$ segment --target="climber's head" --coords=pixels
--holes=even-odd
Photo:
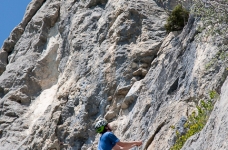
[[[99,120],[95,125],[95,128],[97,133],[101,133],[101,134],[109,130],[110,132],[111,130],[111,129],[108,124],[108,122],[104,119]]]

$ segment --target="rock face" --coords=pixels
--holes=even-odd
[[[227,81],[223,84],[221,92],[222,93],[219,100],[215,106],[214,111],[213,111],[207,124],[203,130],[199,133],[190,138],[186,143],[183,148],[183,150],[192,149],[227,149],[227,144],[226,139],[228,138],[228,134],[227,130],[223,130],[227,128],[227,123],[228,121],[226,116],[228,107],[227,105],[227,101],[228,91],[227,93],[228,85],[228,80],[225,80]]]
[[[181,4],[187,9],[189,10],[193,4],[195,2],[192,0],[181,0],[183,1],[179,0],[154,0],[158,5],[159,6],[165,8],[165,9],[170,11],[171,10],[176,6],[176,5]]]
[[[227,149],[226,140],[226,131],[219,135],[219,132],[226,130],[226,111],[225,102],[227,82],[223,85],[227,75],[226,58],[219,60],[221,52],[218,47],[225,42],[215,37],[206,37],[206,33],[197,31],[199,20],[193,16],[190,16],[188,23],[182,32],[173,32],[167,35],[164,26],[167,16],[163,8],[157,1],[147,0],[72,0],[68,1],[56,0],[33,0],[29,5],[22,21],[13,31],[3,45],[0,54],[0,144],[1,150],[18,149],[29,149],[46,150],[54,148],[58,150],[70,149],[77,150],[96,149],[99,138],[93,127],[96,120],[103,117],[110,121],[116,135],[122,140],[142,140],[143,144],[139,149],[149,150],[156,149],[168,149],[175,143],[176,137],[175,130],[169,126],[175,126],[182,130],[186,118],[194,111],[198,100],[208,96],[210,91],[214,90],[221,94],[221,99],[217,103],[208,123],[202,131],[187,142],[183,149],[222,149]]]

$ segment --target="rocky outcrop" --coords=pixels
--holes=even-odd
[[[175,143],[176,137],[175,130],[169,127],[174,126],[180,131],[184,133],[183,124],[194,110],[199,99],[207,97],[210,90],[214,90],[221,94],[221,101],[225,94],[225,90],[219,91],[227,76],[226,58],[220,59],[219,45],[224,44],[222,40],[215,40],[219,37],[207,37],[205,32],[198,32],[199,19],[191,15],[188,22],[183,31],[171,33],[167,36],[164,26],[167,16],[164,8],[159,5],[158,1],[136,0],[127,1],[123,0],[82,0],[62,1],[58,0],[40,1],[33,0],[29,5],[19,31],[13,31],[10,38],[5,42],[0,53],[0,114],[0,145],[2,150],[15,149],[41,149],[46,150],[54,148],[58,150],[69,149],[96,149],[99,137],[93,128],[94,122],[102,117],[106,118],[111,124],[116,135],[122,140],[143,140],[143,145],[138,149],[168,149]],[[183,148],[196,147],[207,149],[204,142],[200,139],[207,136],[209,142],[214,140],[204,133],[207,129],[213,133],[218,132],[218,128],[213,129],[206,128],[194,138],[198,141],[189,140]],[[207,126],[211,125],[216,117],[215,113],[221,113],[226,116],[220,105],[224,103],[220,101],[216,105],[215,109]],[[220,137],[217,143],[224,141],[225,134],[215,134]],[[214,150],[221,147],[214,146]]]
[[[24,32],[25,29],[27,25],[43,4],[44,2],[44,0],[33,0],[28,6],[26,12],[22,21],[18,26],[14,28],[9,37],[4,42],[0,56],[1,56],[0,65],[0,76],[4,70],[5,72],[7,62],[7,58],[9,54],[13,51],[15,45],[21,37]]]
[[[168,11],[171,11],[176,5],[180,4],[186,8],[186,9],[190,10],[191,6],[195,3],[194,2],[193,0],[182,0],[184,1],[176,0],[155,0],[155,1],[159,6],[164,8]]]
[[[8,59],[7,61],[8,53],[7,52],[2,50],[1,52],[0,50],[0,74],[2,74],[5,70],[7,63]]]
[[[44,0],[33,0],[28,6],[26,12],[22,21],[18,26],[14,28],[9,37],[4,43],[2,48],[4,51],[11,52],[23,33],[25,29],[25,28],[32,18],[37,12],[43,4],[44,2]]]
[[[223,86],[222,85],[221,93],[222,93],[220,98],[215,106],[214,110],[211,115],[209,119],[207,124],[201,132],[196,135],[192,136],[186,143],[183,148],[183,150],[192,149],[227,149],[226,139],[227,137],[227,131],[222,129],[226,129],[227,120],[226,116],[227,104],[226,99],[227,101],[227,79]]]

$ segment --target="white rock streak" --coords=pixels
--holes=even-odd
[[[49,105],[51,105],[55,98],[57,89],[57,85],[53,85],[50,89],[47,89],[42,92],[38,98],[37,96],[37,99],[32,103],[30,107],[30,111],[28,112],[26,116],[28,116],[31,123],[30,122],[30,126],[27,132],[28,135],[30,133],[33,126],[37,121],[44,113],[46,109],[47,109]]]

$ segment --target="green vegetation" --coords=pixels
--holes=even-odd
[[[217,59],[213,58],[215,59],[213,59],[209,62],[206,64],[205,69],[207,70],[211,68],[217,61]]]
[[[228,24],[228,12],[227,8],[228,2],[227,0],[214,1],[210,0],[206,1],[198,0],[192,0],[194,1],[194,5],[192,8],[191,13],[195,15],[197,17],[201,18],[202,23],[201,26],[198,27],[198,32],[203,32],[201,31],[206,30],[206,34],[207,36],[214,35],[222,35],[228,31],[227,27],[224,26],[224,24]]]
[[[170,126],[171,129],[175,129],[175,126],[173,125]]]
[[[180,150],[183,146],[185,142],[186,142],[188,138],[197,133],[201,131],[205,125],[206,124],[211,112],[212,111],[214,106],[213,99],[215,99],[219,96],[217,92],[213,90],[209,92],[210,100],[207,101],[201,100],[200,105],[197,106],[197,112],[193,112],[188,118],[187,122],[185,123],[184,128],[185,128],[187,132],[186,133],[182,135],[177,131],[176,132],[177,139],[175,144],[169,149],[172,150]]]
[[[217,46],[218,50],[217,54],[211,58],[210,59],[205,66],[206,71],[213,67],[226,67],[226,65],[228,61],[228,42],[227,38],[228,26],[228,12],[227,8],[228,4],[228,0],[221,0],[217,1],[211,0],[203,1],[205,0],[193,0],[193,6],[191,9],[191,15],[192,13],[197,20],[198,20],[196,28],[197,31],[194,40],[199,42],[206,43],[208,42],[211,45]],[[227,75],[227,70],[225,70],[223,75]]]
[[[214,57],[215,58],[213,58],[206,64],[205,65],[205,69],[207,70],[211,68],[212,66],[217,65],[218,61],[220,60],[224,62],[224,64],[228,62],[228,54],[227,49],[228,51],[228,45],[224,45],[224,44],[220,46],[218,51]]]
[[[210,99],[217,99],[219,96],[219,94],[215,91],[213,90],[209,92]]]
[[[205,66],[206,70],[216,65],[220,65],[217,63],[219,62],[227,65],[228,59],[228,46],[227,37],[226,33],[228,32],[228,9],[227,11],[228,0],[213,1],[211,0],[206,1],[198,0],[194,0],[194,6],[190,13],[195,14],[195,18],[200,19],[198,22],[197,29],[198,33],[199,33],[195,39],[199,39],[202,42],[209,42],[213,45],[215,45],[218,47],[218,51],[216,54]],[[211,90],[208,95],[209,99],[205,100],[201,100],[200,104],[197,107],[197,111],[192,113],[188,118],[188,119],[184,126],[186,130],[186,134],[181,134],[176,130],[176,136],[177,138],[175,143],[170,150],[180,150],[183,146],[186,141],[193,135],[194,135],[202,130],[207,122],[211,112],[214,106],[215,99],[219,98],[219,94],[215,91]],[[221,79],[221,82],[224,82],[227,76],[228,69],[225,65],[226,70],[223,72],[224,79]]]
[[[184,29],[183,28],[186,24],[188,20],[189,14],[189,12],[180,4],[178,5],[177,5],[169,15],[169,16],[165,25],[165,28],[167,32],[168,33],[172,31],[176,31]]]

